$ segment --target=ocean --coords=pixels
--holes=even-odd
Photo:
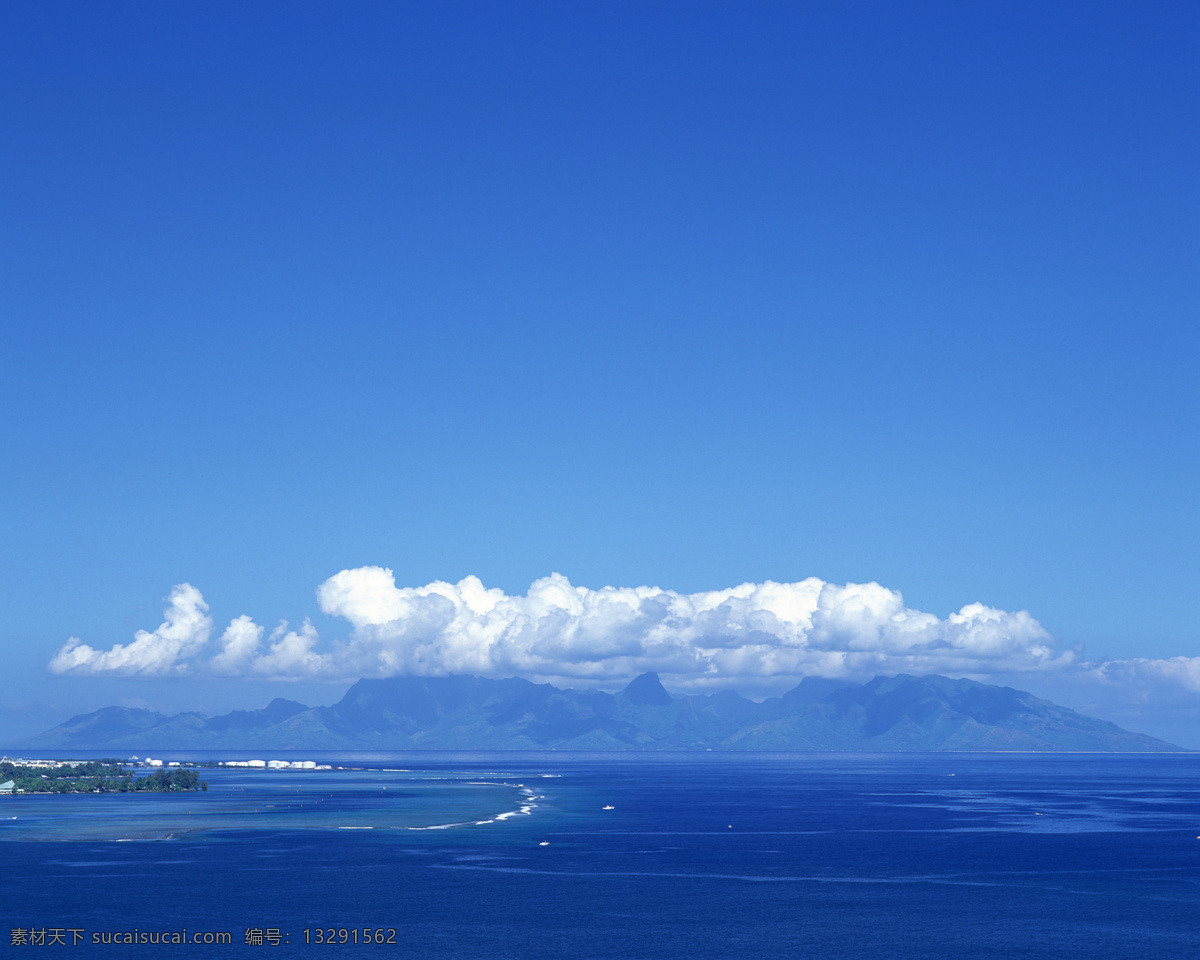
[[[302,758],[360,769],[328,771],[209,769],[204,794],[0,796],[0,907],[13,953],[204,957],[397,955],[426,958],[818,958],[1027,958],[1104,960],[1196,957],[1200,951],[1200,755],[988,754],[592,754],[502,753],[307,754]],[[228,942],[136,942],[163,936]],[[171,759],[209,760],[218,754],[178,752]]]

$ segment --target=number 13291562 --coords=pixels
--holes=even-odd
[[[306,944],[395,944],[397,935],[395,928],[371,928],[320,927],[303,929]]]

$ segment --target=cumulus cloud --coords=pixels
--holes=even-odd
[[[211,659],[209,666],[216,674],[235,675],[244,672],[256,658],[264,629],[253,621],[248,615],[241,615],[232,621],[219,640],[221,651]]]
[[[212,621],[208,614],[208,607],[199,590],[188,583],[176,585],[168,596],[164,622],[153,632],[138,630],[132,642],[126,645],[117,644],[107,651],[96,650],[73,636],[55,655],[47,667],[53,673],[79,675],[115,675],[166,676],[182,674],[189,669],[188,660],[201,651],[207,643],[212,630]]]
[[[320,611],[347,621],[352,629],[343,639],[324,645],[308,620],[296,631],[282,623],[269,635],[248,616],[237,617],[221,635],[215,656],[199,657],[212,626],[200,593],[186,583],[173,590],[166,623],[152,634],[140,632],[133,643],[99,652],[73,638],[54,658],[50,669],[65,673],[126,673],[156,675],[185,672],[278,679],[346,680],[403,674],[513,676],[583,685],[614,685],[653,669],[683,690],[811,675],[863,678],[879,673],[948,673],[956,676],[1055,670],[1071,664],[1073,653],[1059,650],[1045,629],[1025,611],[1011,613],[973,602],[945,618],[906,607],[901,594],[874,583],[838,585],[812,578],[796,583],[749,583],[727,589],[686,594],[654,587],[579,588],[557,573],[534,582],[525,595],[509,595],[474,578],[415,587],[397,587],[392,571],[378,566],[342,570],[317,588]]]
[[[469,576],[456,584],[436,582],[417,588],[397,587],[391,571],[377,566],[341,571],[317,589],[321,611],[347,619],[355,627],[352,636],[325,661],[360,675],[470,673],[495,676],[516,674],[544,679],[617,682],[649,669],[670,676],[681,686],[785,676],[857,676],[889,672],[990,672],[1042,669],[1068,662],[1073,655],[1056,651],[1051,636],[1027,612],[1010,613],[975,603],[944,619],[906,607],[900,594],[874,583],[837,585],[812,578],[796,583],[749,583],[722,590],[685,594],[654,587],[578,588],[558,573],[535,581],[525,595],[510,596]]]

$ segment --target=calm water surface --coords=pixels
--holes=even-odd
[[[707,958],[740,957],[905,958],[1194,958],[1200,954],[1200,756],[996,755],[461,754],[313,755],[304,758],[364,767],[355,771],[212,770],[208,793],[175,795],[0,797],[0,899],[9,943],[12,929],[83,930],[81,944],[20,947],[21,951],[202,957],[384,954],[436,958]],[[182,930],[231,933],[232,944],[112,945],[90,943],[95,934]],[[395,930],[395,944],[316,944],[316,929]],[[245,944],[246,930],[279,931],[280,943]]]

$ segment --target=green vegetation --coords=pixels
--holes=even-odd
[[[133,771],[123,768],[121,760],[107,759],[51,768],[27,766],[5,761],[0,762],[0,783],[14,780],[14,790],[27,793],[47,793],[174,792],[208,790],[208,781],[201,781],[195,770],[178,767],[157,769],[147,776],[137,776]]]

